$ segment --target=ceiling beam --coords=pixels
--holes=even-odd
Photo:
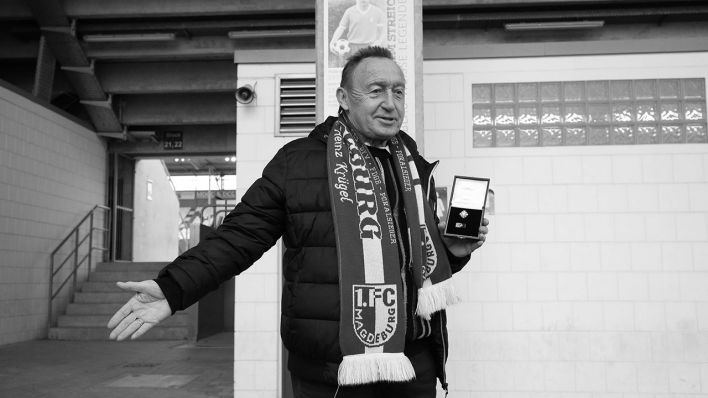
[[[119,112],[121,116],[121,122],[129,126],[138,125],[146,126],[157,125],[204,124],[235,124],[235,99],[233,93],[218,93],[216,94],[202,94],[198,95],[186,94],[154,95],[137,95],[121,96],[118,100]]]
[[[81,0],[65,0],[64,5],[67,13],[70,17],[82,19],[103,18],[127,18],[168,17],[213,16],[259,14],[286,13],[315,12],[315,0],[302,0],[298,1],[284,0],[211,0],[207,1],[197,0],[133,0],[111,1]]]
[[[39,39],[30,41],[24,40],[20,40],[10,35],[2,34],[0,32],[0,59],[4,61],[9,61],[32,60],[37,58],[39,47]]]
[[[141,126],[141,129],[153,129],[156,133],[156,140],[136,141],[127,141],[123,142],[113,141],[109,143],[109,151],[135,156],[181,156],[186,154],[193,155],[233,155],[236,151],[236,139],[235,124],[216,125],[154,126]],[[179,131],[183,133],[183,150],[165,150],[160,139],[163,131]]]
[[[0,20],[22,20],[33,19],[33,15],[32,11],[29,6],[25,0],[2,0],[0,3]]]
[[[178,39],[172,42],[150,43],[86,43],[85,48],[89,58],[100,60],[113,60],[118,61],[139,59],[143,61],[205,60],[231,60],[235,51],[248,50],[301,48],[314,48],[315,44],[314,37],[272,38],[268,40],[233,40],[225,36],[200,36],[189,39]]]
[[[69,74],[69,78],[93,124],[97,133],[121,133],[123,129],[112,107],[111,98],[106,95],[93,72],[92,61],[90,62],[75,35],[75,24],[71,22],[64,12],[62,5],[53,0],[28,0],[28,5],[40,27],[42,36],[51,52],[63,69]]]
[[[695,5],[676,7],[671,6],[651,7],[598,8],[578,9],[561,9],[532,11],[526,10],[522,11],[504,10],[492,12],[476,12],[433,14],[425,16],[424,23],[428,24],[443,23],[485,22],[498,21],[548,20],[555,19],[563,19],[572,20],[596,18],[622,18],[676,16],[691,15],[695,16],[708,13],[708,5]]]
[[[80,0],[65,0],[64,4],[67,15],[71,18],[79,19],[169,17],[187,17],[264,14],[314,13],[316,0],[302,0],[298,1],[286,0],[212,0],[208,1],[196,0],[173,0],[168,2],[163,0],[134,0],[112,1]],[[653,1],[621,0],[464,0],[423,0],[423,8],[453,8],[464,7],[468,8],[493,7],[560,5],[580,5],[648,3]],[[18,0],[11,0],[13,15],[22,15],[22,8]],[[688,2],[700,3],[702,0],[688,0]]]
[[[307,63],[316,61],[316,53],[314,48],[306,48],[302,49],[289,49],[245,50],[235,51],[233,62],[237,64],[262,63],[284,63],[286,59],[288,63]]]
[[[314,15],[305,14],[301,16],[291,15],[264,15],[257,18],[248,18],[229,16],[223,18],[195,19],[150,19],[146,20],[136,19],[127,20],[123,19],[99,20],[78,20],[77,30],[82,34],[113,32],[168,31],[187,31],[199,36],[203,32],[227,32],[231,30],[244,30],[274,28],[311,28],[315,26]]]
[[[423,7],[428,9],[435,8],[456,8],[463,7],[468,8],[499,7],[532,6],[571,6],[576,5],[580,6],[585,5],[595,6],[600,5],[648,4],[655,3],[667,4],[672,2],[657,0],[561,0],[423,0]],[[692,2],[700,4],[705,0],[685,0],[684,3]]]
[[[256,14],[265,15],[272,14],[276,11],[281,14],[298,13],[314,13],[316,0],[293,1],[289,0],[212,0],[208,1],[196,0],[175,0],[167,2],[163,0],[136,0],[114,1],[79,0],[65,0],[64,5],[67,16],[73,19],[136,18],[214,16]],[[428,10],[444,8],[452,9],[461,7],[468,8],[533,6],[611,5],[661,3],[666,4],[666,1],[650,0],[641,1],[635,0],[442,0],[423,0],[423,8]],[[32,19],[32,13],[24,0],[1,0],[0,5],[0,20],[21,20]],[[705,0],[683,0],[682,3],[692,3],[701,4]]]
[[[136,62],[114,63],[101,63],[96,66],[96,73],[102,85],[107,92],[117,94],[142,94],[208,92],[234,92],[237,88],[237,79],[236,68],[231,60],[218,61],[156,62],[142,63]]]

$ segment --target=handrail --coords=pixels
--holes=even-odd
[[[93,235],[94,231],[101,231],[104,235],[104,243],[106,240],[106,234],[110,229],[94,226],[94,220],[97,209],[106,212],[106,218],[103,225],[111,226],[111,208],[100,205],[95,205],[77,224],[50,254],[50,267],[48,309],[48,328],[52,327],[54,323],[53,316],[53,301],[72,278],[73,289],[76,290],[77,280],[77,274],[82,265],[86,262],[88,263],[88,272],[92,271],[92,255],[94,250],[99,250],[103,252],[105,261],[105,252],[110,249],[103,247],[94,247],[93,240]],[[70,274],[61,282],[56,290],[54,288],[54,278],[62,269],[67,263],[73,257],[73,266]],[[58,267],[55,267],[55,258],[60,251],[66,248],[68,242],[72,242],[73,249],[69,251],[61,262]],[[84,235],[80,236],[82,228],[88,219],[88,229]],[[78,258],[82,250],[81,259]],[[85,244],[88,239],[88,245]]]

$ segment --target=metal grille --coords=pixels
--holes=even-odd
[[[604,145],[658,144],[667,143],[708,143],[708,130],[706,126],[706,102],[705,79],[701,78],[681,79],[655,79],[479,84],[472,85],[473,107],[473,147]]]
[[[277,101],[278,105],[276,115],[276,136],[303,136],[308,134],[316,126],[316,88],[315,77],[311,75],[282,75],[276,77],[276,81]]]

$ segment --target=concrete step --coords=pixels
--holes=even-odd
[[[48,336],[50,340],[109,340],[110,331],[105,327],[73,328],[59,327],[54,328],[50,328]],[[188,339],[188,329],[184,327],[157,327],[152,329],[138,339],[141,340],[184,340]]]
[[[94,328],[106,327],[111,315],[63,315],[58,318],[57,323],[58,327],[78,327],[83,328],[85,327]],[[188,326],[188,317],[184,314],[177,314],[166,319],[155,327],[157,328],[174,327],[184,327]]]
[[[95,270],[99,272],[108,271],[144,271],[156,273],[166,266],[170,262],[103,262],[97,264]]]
[[[153,279],[157,276],[157,272],[147,271],[98,271],[90,274],[89,277],[89,281],[105,281],[109,282],[126,281],[139,281]]]
[[[74,295],[74,303],[98,303],[109,304],[107,303],[119,304],[118,308],[132,297],[134,293],[120,291],[115,293],[101,292],[76,292]]]
[[[66,315],[104,315],[111,316],[122,307],[122,304],[114,303],[71,303],[67,306]]]
[[[57,327],[49,329],[49,338],[56,340],[108,340],[110,331],[106,326],[111,316],[127,302],[135,293],[123,291],[116,286],[116,281],[138,281],[155,278],[160,269],[165,266],[168,262],[156,262],[134,263],[118,262],[120,263],[99,263],[95,271],[89,275],[89,280],[83,283],[74,295],[74,301],[67,306],[66,315],[60,315],[57,319]],[[181,313],[167,319],[140,338],[142,340],[185,340],[189,338],[190,328],[190,316],[186,313]]]

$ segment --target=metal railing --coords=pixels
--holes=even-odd
[[[77,280],[79,268],[86,262],[88,264],[87,273],[91,272],[93,255],[94,250],[99,250],[103,252],[103,257],[105,261],[106,252],[110,250],[102,245],[107,241],[106,234],[110,229],[95,226],[95,220],[97,211],[103,211],[105,216],[103,224],[105,226],[111,225],[110,221],[111,213],[109,207],[99,205],[95,205],[70,232],[55,249],[50,256],[49,300],[48,321],[48,327],[54,326],[53,312],[54,301],[62,290],[71,279],[74,292],[78,282]],[[71,272],[69,272],[56,290],[54,280],[67,263],[72,264]],[[99,248],[94,246],[94,231],[100,231],[104,234],[102,244]],[[56,257],[59,255],[67,256],[56,267]],[[85,227],[88,221],[88,228]],[[82,235],[82,227],[84,230]]]

